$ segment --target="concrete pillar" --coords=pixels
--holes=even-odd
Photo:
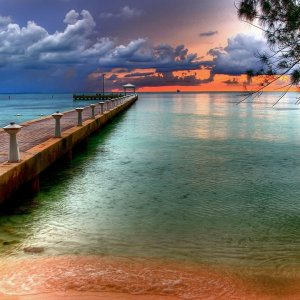
[[[77,126],[82,126],[82,111],[85,109],[81,107],[79,107],[75,109],[78,113],[78,122]]]
[[[94,119],[95,119],[95,106],[97,105],[93,104],[90,104],[90,106],[92,111],[91,118]]]
[[[100,108],[100,114],[103,114],[104,112],[104,102],[99,102]]]
[[[18,162],[20,161],[20,157],[19,148],[17,141],[17,136],[16,138],[17,133],[21,130],[22,126],[18,125],[13,122],[3,128],[10,136],[9,147],[9,149],[8,162],[13,163]]]
[[[107,105],[107,110],[110,110],[111,109],[111,105],[110,100],[108,100],[106,101]]]
[[[61,136],[61,130],[60,119],[62,118],[63,114],[58,111],[56,113],[52,114],[52,116],[55,120],[55,136],[56,138],[60,138]]]

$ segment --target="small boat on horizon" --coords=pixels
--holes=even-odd
[[[176,92],[179,93],[180,91],[178,88]]]

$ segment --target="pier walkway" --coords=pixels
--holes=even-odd
[[[38,145],[54,136],[54,126],[55,122],[51,115],[41,119],[22,123],[22,130],[17,135],[21,156],[22,158],[22,153],[25,152],[31,148]],[[70,110],[72,111],[65,112],[61,120],[61,128],[62,132],[66,131],[66,130],[76,126],[77,122],[78,114],[75,110]],[[0,129],[0,163],[7,161],[8,153],[9,139],[9,135],[5,133],[3,129]],[[91,118],[91,108],[87,105],[82,112],[82,116],[83,122]],[[100,109],[98,104],[95,109],[97,114]]]
[[[105,102],[101,107],[100,103],[96,104],[94,111],[94,119],[92,113],[92,108],[89,106],[84,107],[82,111],[82,126],[78,126],[78,112],[75,110],[64,112],[60,122],[61,126],[62,137],[58,138],[54,137],[55,131],[55,121],[52,116],[48,116],[41,119],[31,121],[20,124],[22,128],[17,136],[20,153],[20,162],[16,163],[8,163],[9,141],[9,135],[2,129],[0,129],[0,204],[11,197],[21,186],[30,181],[59,158],[70,152],[75,145],[88,137],[93,132],[97,130],[120,112],[124,110],[137,100],[137,94],[130,95]]]

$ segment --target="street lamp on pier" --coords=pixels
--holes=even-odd
[[[102,76],[102,93],[104,97],[105,91],[105,85],[104,87],[105,79],[105,73],[103,73]]]

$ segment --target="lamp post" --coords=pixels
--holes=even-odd
[[[104,83],[105,79],[105,73],[103,73],[102,76],[102,93],[104,97],[105,91]]]

